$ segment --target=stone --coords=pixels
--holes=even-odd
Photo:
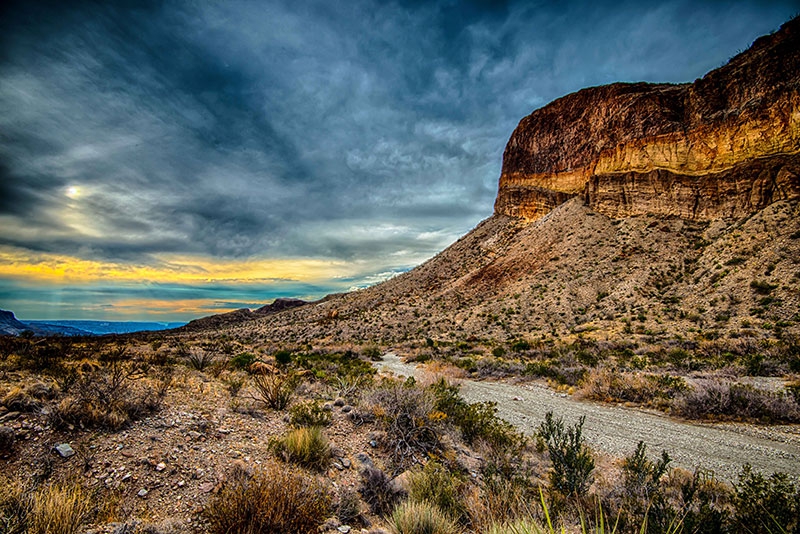
[[[348,413],[352,411],[353,409],[353,407],[349,405],[346,405],[341,408],[342,413]]]
[[[63,443],[55,446],[54,448],[57,453],[63,458],[69,458],[76,454],[76,453],[69,443]]]
[[[351,530],[351,527],[348,525],[342,525],[337,528],[337,529],[340,533],[344,534],[348,534]]]
[[[368,467],[374,467],[374,463],[370,457],[365,453],[357,453],[356,458],[363,466]]]
[[[350,468],[351,466],[351,462],[350,460],[346,458],[342,458],[340,461],[344,468]]]
[[[205,482],[207,483],[202,483],[198,486],[200,490],[204,493],[209,493],[214,490],[215,484],[212,482]]]
[[[137,492],[137,496],[141,498],[143,498],[147,496],[149,492],[148,491],[147,489],[143,488]]]
[[[166,465],[164,462],[160,462],[155,466],[155,470],[158,472],[164,471],[166,469]]]
[[[334,401],[334,406],[339,407],[341,407],[345,405],[345,399],[341,397],[337,397]]]

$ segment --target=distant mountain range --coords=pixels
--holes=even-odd
[[[119,321],[67,320],[49,320],[45,321],[37,320],[21,321],[15,317],[14,313],[10,311],[0,310],[0,334],[17,335],[25,331],[31,331],[38,335],[53,335],[86,336],[112,334],[121,334],[144,331],[156,331],[181,327],[186,323],[180,322],[153,322]]]

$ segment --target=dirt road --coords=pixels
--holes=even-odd
[[[717,478],[733,482],[742,465],[749,462],[753,467],[768,474],[779,470],[800,477],[800,425],[788,425],[765,427],[741,424],[703,424],[684,422],[656,412],[576,400],[538,384],[517,385],[500,382],[462,380],[461,393],[470,402],[497,401],[499,415],[526,433],[533,433],[549,410],[570,424],[585,416],[584,433],[590,445],[596,450],[617,457],[625,457],[633,451],[640,439],[647,444],[649,453],[654,456],[664,448],[673,459],[673,465],[693,470],[698,467],[713,471]],[[398,375],[422,377],[422,372],[412,364],[406,364],[395,353],[388,353],[378,365],[379,369],[390,371]]]

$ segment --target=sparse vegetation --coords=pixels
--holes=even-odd
[[[273,441],[271,447],[277,455],[285,460],[313,470],[322,471],[329,465],[331,457],[330,444],[320,427],[302,427],[290,431],[284,436]]]

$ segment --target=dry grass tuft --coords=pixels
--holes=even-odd
[[[456,534],[462,531],[460,527],[451,519],[434,505],[424,501],[420,502],[408,501],[398,506],[392,514],[389,523],[391,531],[395,534]]]
[[[275,452],[285,460],[307,468],[322,471],[329,465],[331,454],[330,444],[320,427],[302,427],[289,432],[283,437],[274,441],[271,446]]]

